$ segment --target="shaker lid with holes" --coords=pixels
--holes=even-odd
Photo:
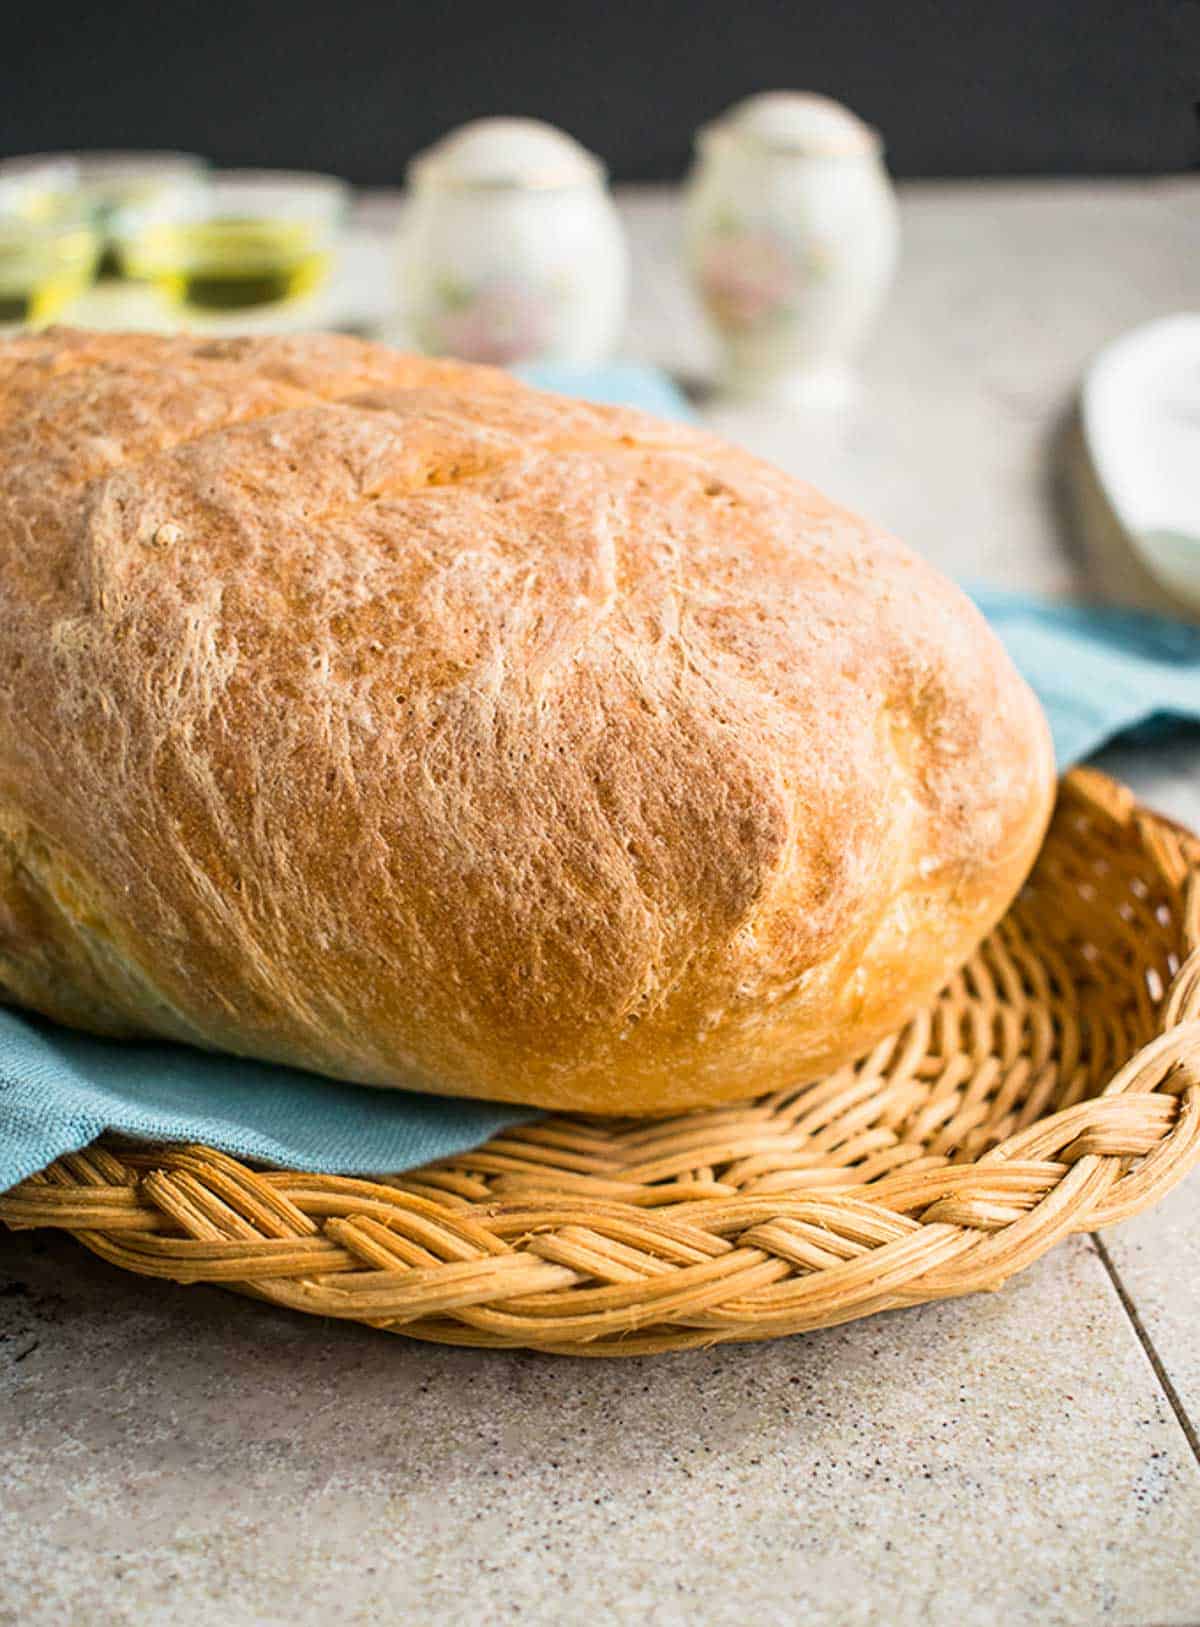
[[[716,120],[702,127],[696,138],[700,146],[733,140],[744,141],[778,153],[811,157],[861,157],[876,154],[881,148],[879,133],[840,103],[826,96],[804,92],[779,91],[755,95],[733,105]]]
[[[567,133],[545,122],[526,118],[496,117],[474,120],[450,132],[410,162],[409,176],[413,184],[471,188],[560,189],[603,180],[605,172],[602,162]]]

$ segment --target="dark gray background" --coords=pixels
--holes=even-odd
[[[885,132],[892,169],[903,175],[1179,171],[1200,164],[1200,0],[845,0],[831,4],[666,0],[497,0],[456,4],[255,0],[76,5],[10,1],[0,38],[0,152],[103,146],[175,146],[198,150],[224,162],[331,168],[361,183],[396,183],[409,156],[450,125],[480,113],[521,112],[560,122],[606,158],[620,178],[670,178],[682,173],[693,129],[740,95],[779,86],[819,89],[839,97]]]

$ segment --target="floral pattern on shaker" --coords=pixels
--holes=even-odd
[[[744,333],[788,313],[803,281],[821,278],[828,271],[828,254],[824,245],[814,242],[800,255],[781,237],[767,230],[724,225],[701,248],[697,274],[704,302],[717,325],[734,333]]]
[[[430,313],[424,323],[428,349],[472,362],[503,366],[537,358],[550,348],[554,331],[554,294],[544,287],[510,278],[498,278],[470,287],[447,277],[440,285],[441,308]]]

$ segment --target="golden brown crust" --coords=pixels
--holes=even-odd
[[[860,1053],[930,997],[1001,913],[1033,861],[1050,809],[1053,775],[1045,721],[1000,647],[962,595],[894,541],[765,465],[698,432],[536,393],[499,374],[334,338],[209,342],[57,332],[0,346],[0,983],[11,999],[100,1032],[168,1035],[368,1082],[601,1111],[655,1111],[728,1099],[801,1080]]]

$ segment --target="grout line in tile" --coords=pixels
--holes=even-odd
[[[1187,1441],[1197,1465],[1200,1466],[1200,1438],[1137,1310],[1104,1243],[1098,1234],[1092,1234],[1091,1240],[1165,1396]]]

